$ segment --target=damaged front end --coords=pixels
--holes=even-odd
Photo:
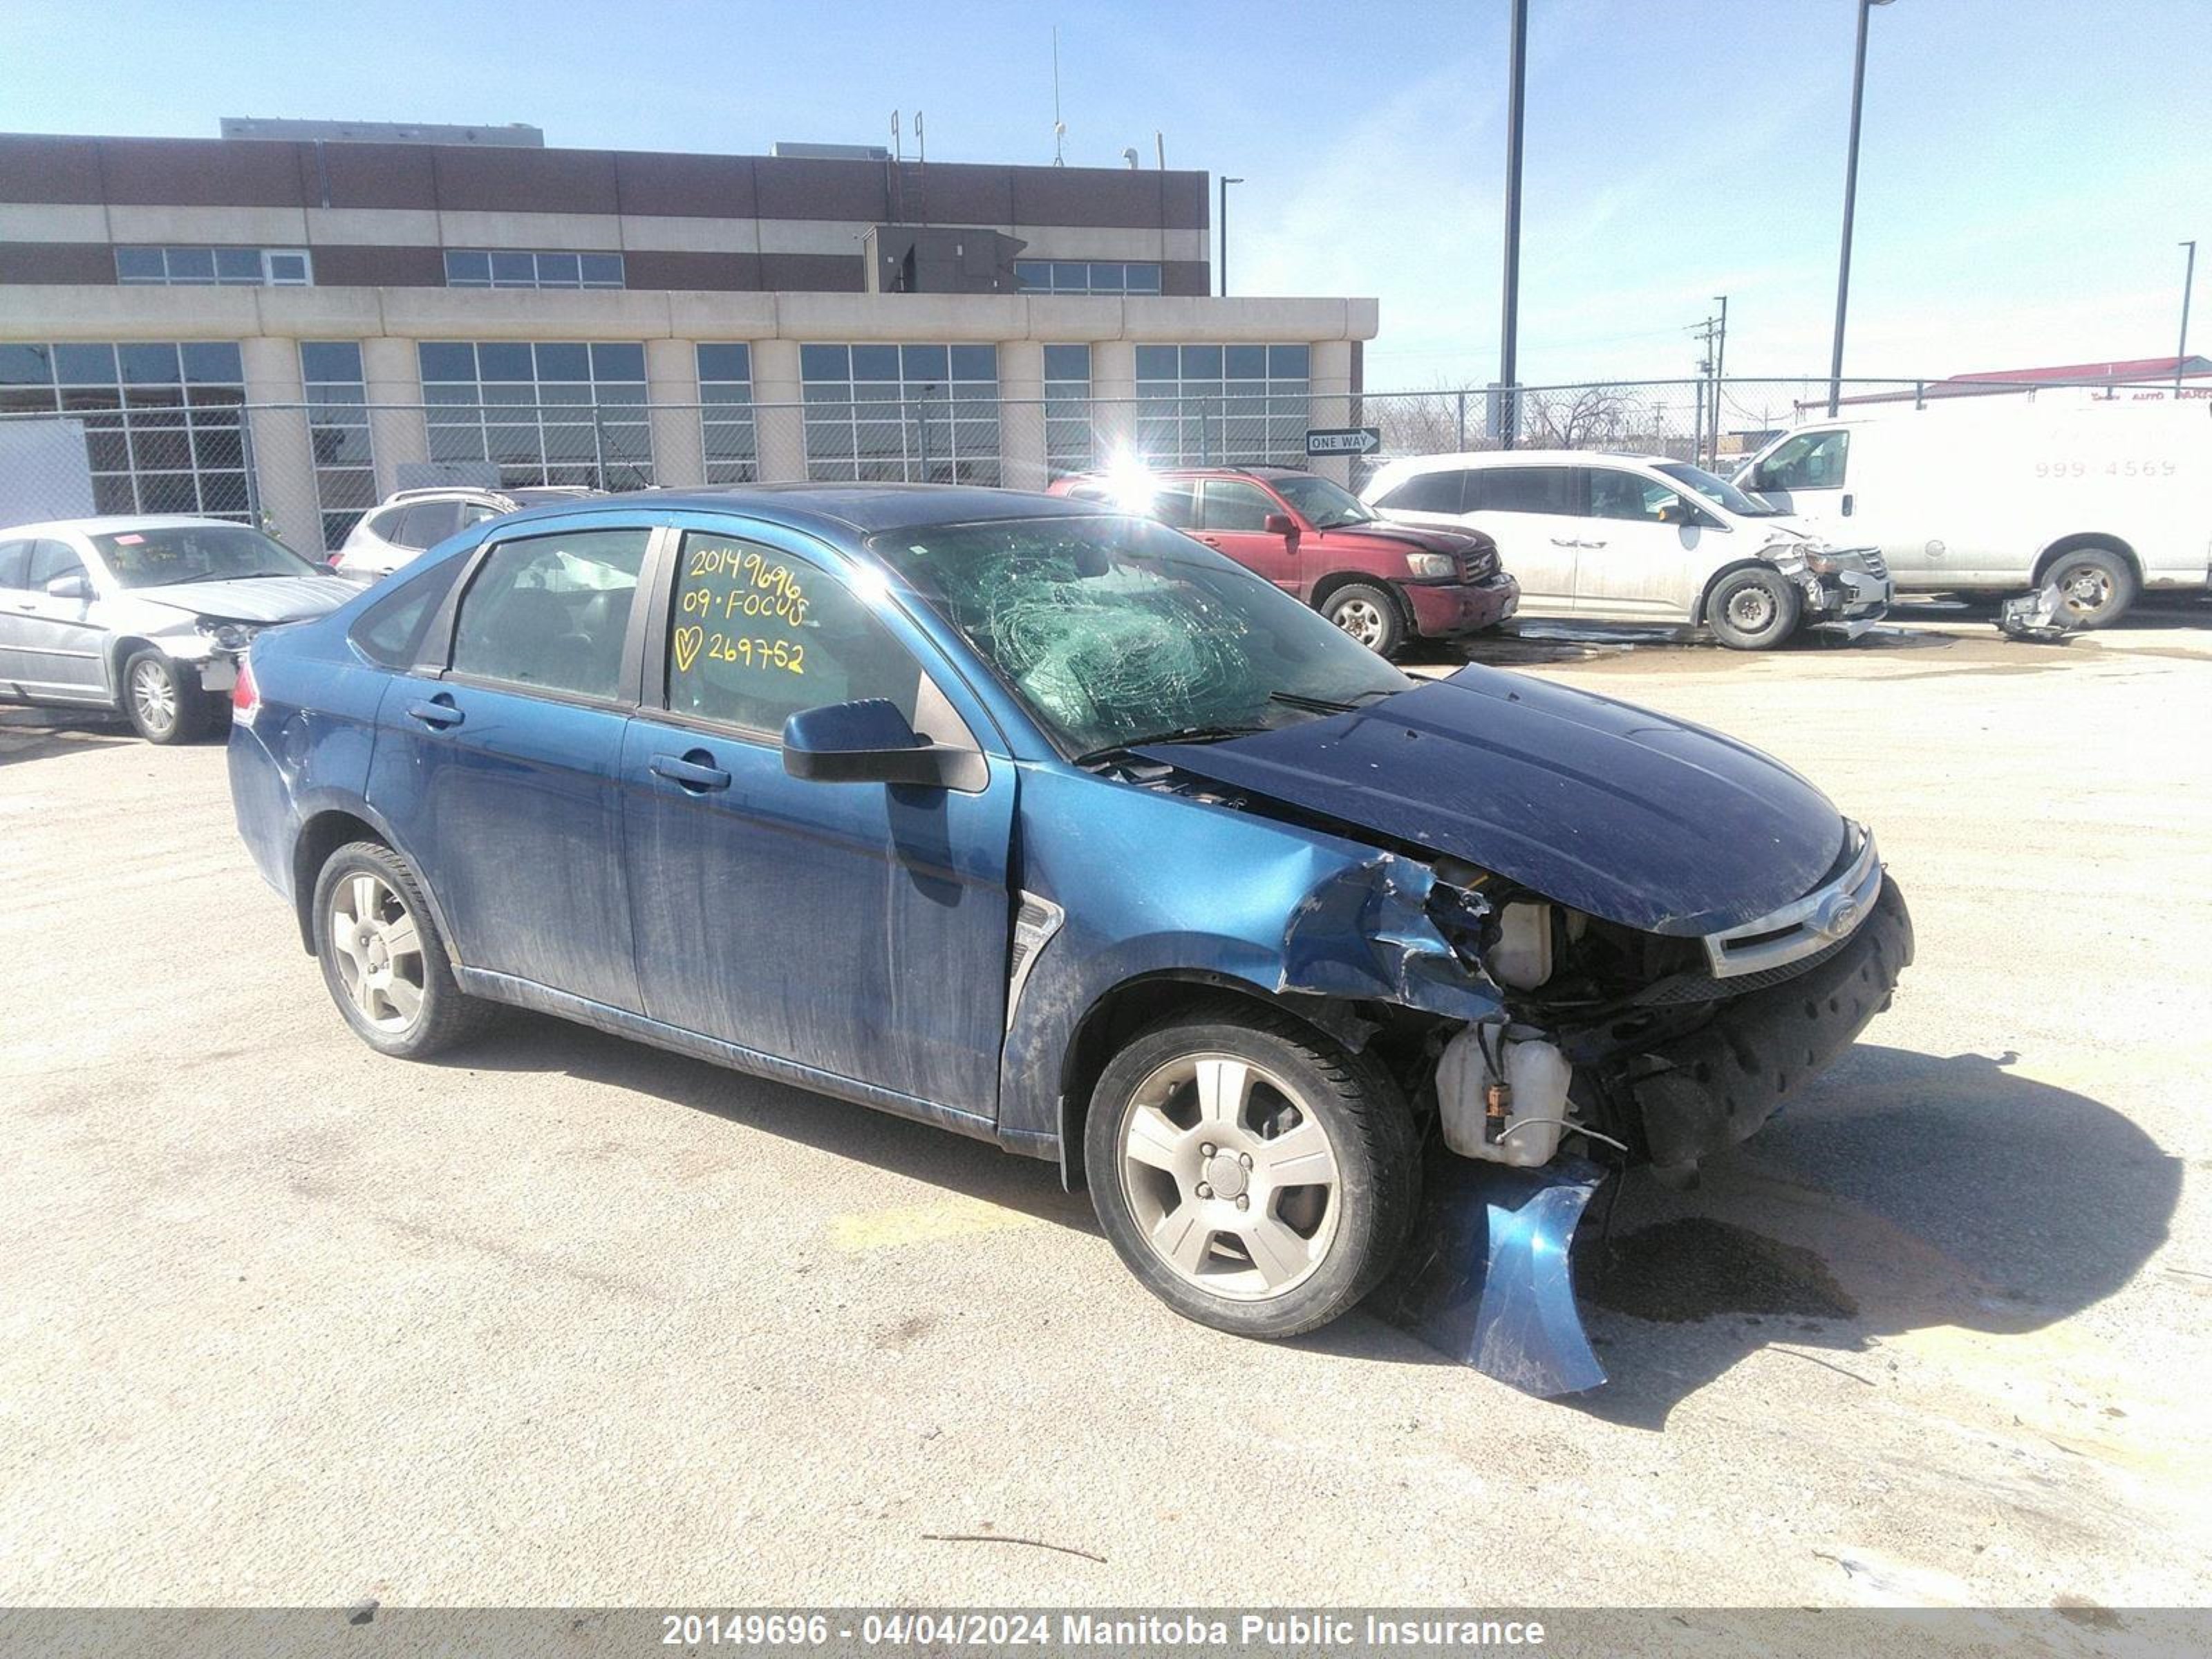
[[[1298,908],[1285,939],[1285,993],[1374,998],[1435,1016],[1415,1048],[1398,1036],[1395,1059],[1402,1083],[1433,1124],[1427,1194],[1404,1255],[1373,1304],[1382,1316],[1484,1372],[1539,1395],[1581,1391],[1605,1380],[1580,1325],[1571,1270],[1575,1230],[1599,1185],[1636,1165],[1674,1185],[1693,1182],[1701,1159],[1756,1132],[1790,1091],[1823,1070],[1884,1006],[1913,951],[1910,915],[1869,834],[1846,824],[1842,854],[1819,885],[1778,910],[1698,935],[1663,934],[1602,919],[1450,856],[1424,861],[1392,854],[1323,885]]]
[[[1853,641],[1867,633],[1883,619],[1894,597],[1893,585],[1879,551],[1872,548],[1832,549],[1821,543],[1792,537],[1769,544],[1759,555],[1799,590],[1805,627]]]

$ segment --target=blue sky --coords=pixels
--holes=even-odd
[[[0,127],[28,131],[212,136],[222,113],[538,124],[554,144],[762,152],[776,138],[884,143],[890,109],[925,110],[933,159],[1047,162],[1052,155],[1051,25],[1059,23],[1067,160],[1105,166],[1164,131],[1170,164],[1244,176],[1231,195],[1231,278],[1237,293],[1376,295],[1383,327],[1368,357],[1370,387],[1480,383],[1496,372],[1507,9],[1504,2],[1121,0],[1118,4],[632,3],[222,0],[4,0],[0,4]],[[1904,376],[2172,351],[2185,237],[2202,236],[2212,273],[2212,0],[1898,0],[1873,15],[1847,373]],[[1533,0],[1524,198],[1522,367],[1525,382],[1692,373],[1691,327],[1729,293],[1730,372],[1824,374],[1832,303],[1855,9],[1851,0]],[[2212,347],[2212,282],[2200,277],[2197,344]]]

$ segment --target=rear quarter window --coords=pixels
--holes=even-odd
[[[356,623],[349,636],[362,653],[380,665],[397,669],[408,669],[424,660],[422,647],[424,633],[466,560],[459,557],[445,559],[431,568],[398,585],[395,591],[368,609]]]

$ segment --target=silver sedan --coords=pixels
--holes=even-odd
[[[333,576],[258,530],[216,519],[163,516],[101,518],[33,524],[0,531],[0,701],[121,711],[149,741],[167,744],[191,740],[214,725],[252,636],[264,626],[322,616],[357,594],[360,587]]]

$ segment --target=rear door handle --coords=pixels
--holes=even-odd
[[[444,729],[457,726],[465,720],[465,714],[443,695],[432,700],[410,703],[405,710],[409,717],[428,727]]]
[[[658,754],[650,760],[648,769],[653,775],[695,793],[726,789],[731,786],[731,774],[711,764],[712,757],[707,751],[695,750],[684,757]]]
[[[1583,541],[1575,544],[1579,547],[1586,549],[1601,549],[1608,544],[1604,539],[1596,541]]]
[[[1853,499],[1851,494],[1846,493],[1840,497],[1840,510],[1842,516],[1851,516],[1853,504]]]
[[[1565,548],[1581,547],[1583,544],[1573,538],[1552,538],[1552,545]]]

